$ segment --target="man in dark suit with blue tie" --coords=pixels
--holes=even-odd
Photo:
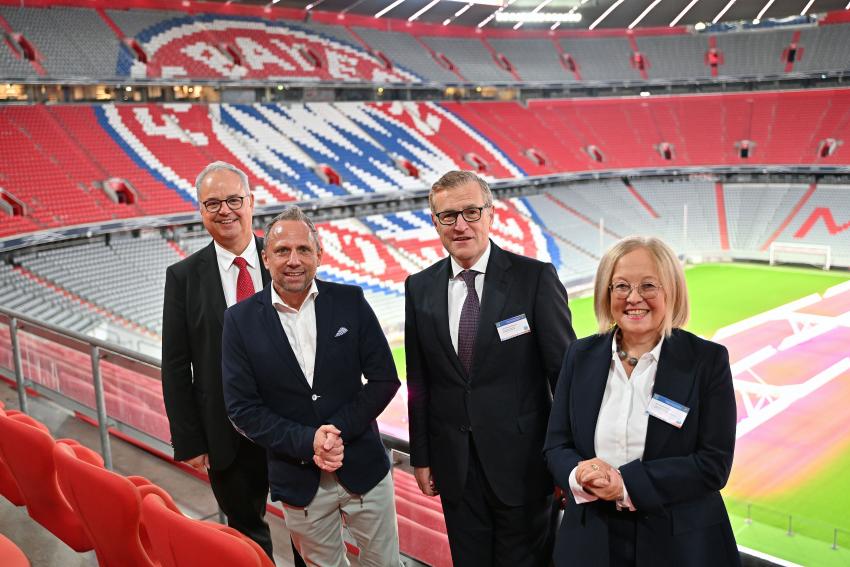
[[[225,404],[232,422],[243,434],[268,450],[269,472],[272,499],[281,501],[293,541],[306,563],[326,567],[347,566],[341,532],[342,516],[360,549],[359,562],[362,566],[395,567],[400,564],[391,467],[375,421],[400,386],[389,346],[378,321],[359,287],[318,281],[314,278],[323,253],[314,224],[298,207],[291,206],[268,224],[262,258],[272,277],[272,285],[226,311],[222,344],[222,369]]]
[[[453,561],[456,567],[543,566],[549,563],[552,540],[552,482],[541,455],[555,382],[567,346],[574,338],[565,290],[552,265],[502,250],[488,238],[493,219],[493,199],[487,183],[472,172],[451,171],[434,184],[429,197],[433,223],[449,256],[407,280],[405,339],[409,400],[411,461],[420,489],[427,495],[441,495]]]

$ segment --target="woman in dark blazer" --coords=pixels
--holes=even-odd
[[[569,499],[555,543],[555,566],[590,565],[596,567],[739,566],[740,558],[720,491],[728,479],[732,463],[735,438],[736,407],[727,349],[681,329],[688,320],[688,296],[682,267],[671,248],[656,238],[629,237],[615,244],[601,260],[596,276],[594,306],[601,333],[572,343],[562,365],[544,448],[545,458],[557,484],[564,489]]]

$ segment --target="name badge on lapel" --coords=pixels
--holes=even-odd
[[[681,428],[686,418],[690,408],[687,407],[658,394],[654,394],[647,408],[646,413],[663,421],[677,428]]]
[[[523,313],[496,323],[497,331],[502,342],[524,334],[530,333],[531,331],[530,326],[524,313]]]

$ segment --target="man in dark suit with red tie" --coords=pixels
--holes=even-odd
[[[456,567],[521,566],[548,566],[552,542],[552,482],[542,458],[542,448],[556,380],[567,345],[574,339],[566,292],[552,265],[502,250],[488,238],[493,219],[493,199],[487,183],[472,172],[451,171],[433,185],[429,197],[433,223],[449,256],[407,280],[405,342],[409,399],[411,461],[420,489],[427,495],[441,495],[453,561]]]
[[[254,236],[252,229],[254,199],[245,173],[225,162],[214,162],[203,170],[197,178],[196,187],[203,225],[214,240],[207,246],[167,269],[163,321],[162,374],[163,394],[170,425],[175,460],[182,461],[202,472],[207,471],[213,492],[220,508],[227,516],[228,524],[255,541],[272,557],[272,543],[269,527],[264,518],[269,487],[265,450],[236,432],[227,417],[223,401],[221,367],[221,341],[224,312],[226,308],[251,295],[268,284],[269,276],[258,256],[263,241]]]

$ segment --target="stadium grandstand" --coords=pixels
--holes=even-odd
[[[611,243],[635,233],[662,237],[687,267],[696,312],[690,329],[729,347],[738,404],[738,445],[732,477],[724,494],[746,565],[847,565],[850,561],[849,417],[843,407],[850,399],[850,274],[850,10],[845,1],[703,0],[468,0],[233,0],[210,2],[151,0],[0,0],[0,462],[0,565],[67,566],[105,565],[103,535],[86,532],[76,499],[64,497],[54,469],[68,452],[113,472],[101,481],[115,487],[129,477],[140,506],[131,528],[109,537],[138,542],[139,522],[159,512],[136,479],[144,475],[190,519],[218,519],[216,505],[201,479],[173,461],[159,375],[165,269],[210,243],[199,217],[194,178],[210,162],[223,159],[247,172],[256,200],[255,229],[295,202],[314,217],[324,249],[318,278],[361,286],[397,355],[403,380],[404,280],[446,255],[434,229],[427,201],[429,185],[448,169],[474,170],[490,182],[496,199],[492,238],[500,247],[552,263],[569,291],[579,336],[594,332],[589,295],[598,260]],[[401,549],[409,565],[450,566],[451,562],[440,503],[419,493],[408,462],[406,393],[403,386],[379,422],[392,452]],[[279,504],[269,503],[278,566],[292,562]],[[28,425],[33,450],[18,452],[13,445],[22,423]],[[228,534],[218,545],[231,548],[245,543]],[[834,497],[811,497],[824,485]],[[14,475],[17,470],[34,471],[24,482]]]

